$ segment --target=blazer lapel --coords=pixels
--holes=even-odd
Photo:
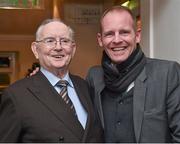
[[[105,86],[103,82],[100,87],[98,88],[100,89],[95,90],[96,94],[95,95],[95,100],[96,98],[95,102],[98,102],[96,104],[99,115],[103,129],[104,129],[105,125],[104,127],[104,118],[103,114],[102,103],[101,98],[102,100],[101,95],[101,93],[103,90]]]
[[[99,117],[101,121],[102,126],[104,129],[104,119],[102,105],[101,97],[102,99],[101,94],[101,93],[105,87],[104,78],[104,74],[102,69],[100,69],[99,72],[98,77],[94,76],[94,93],[95,91],[94,96],[94,101],[96,108],[97,106],[97,112],[98,110]]]
[[[67,106],[64,102],[59,96],[59,95],[54,88],[49,82],[44,75],[40,72],[39,73],[35,75],[32,79],[33,79],[33,84],[29,89],[39,101],[46,106],[48,110],[52,112],[55,116],[58,119],[69,129],[81,140],[82,139],[83,131],[83,130],[78,120],[75,116],[73,116],[72,112]]]
[[[144,111],[145,99],[146,87],[147,87],[145,82],[146,78],[147,77],[145,73],[145,68],[138,77],[135,82],[134,92],[133,99],[133,116],[134,124],[134,128],[136,139],[136,140],[138,143],[140,139],[141,129],[143,118]]]

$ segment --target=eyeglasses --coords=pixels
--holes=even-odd
[[[66,48],[66,47],[70,47],[72,43],[72,40],[71,40],[67,38],[60,38],[59,41],[55,40],[57,39],[53,37],[48,37],[41,40],[35,42],[43,42],[47,47],[52,48],[56,47],[57,43],[58,42],[60,43],[61,47]]]

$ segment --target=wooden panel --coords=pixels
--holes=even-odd
[[[105,1],[103,0],[64,0],[64,2],[78,3],[87,3],[85,4],[94,3],[103,3]]]
[[[120,5],[126,2],[127,1],[129,0],[114,0],[114,4],[116,4]]]
[[[26,9],[0,9],[0,34],[17,34],[30,35],[35,33],[37,27],[41,22],[43,19],[52,17],[52,0],[45,0],[45,9],[41,10],[36,10],[30,9],[24,10]]]

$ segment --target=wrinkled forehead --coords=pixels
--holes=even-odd
[[[39,32],[39,36],[42,37],[52,36],[53,37],[58,37],[62,36],[66,37],[70,37],[70,31],[68,27],[64,24],[60,22],[54,21],[55,22],[51,22],[42,26]]]

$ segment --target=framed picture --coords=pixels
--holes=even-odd
[[[3,9],[43,9],[44,7],[44,0],[0,0],[0,8]]]

